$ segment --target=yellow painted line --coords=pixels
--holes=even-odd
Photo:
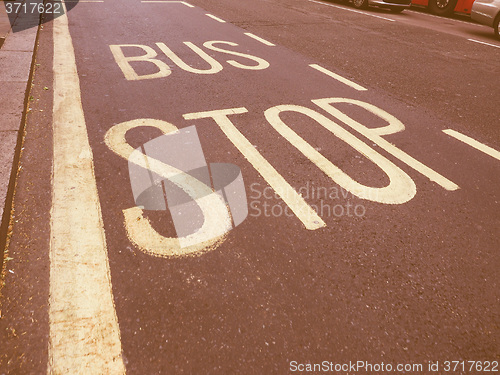
[[[93,157],[89,142],[81,101],[80,88],[73,46],[69,30],[66,12],[53,20],[54,52],[53,153],[52,195],[50,246],[49,328],[48,374],[125,374],[125,367],[123,362],[119,328],[113,300],[107,250],[100,206],[93,166]]]
[[[160,0],[144,0],[140,2],[143,3],[178,3],[183,4],[189,7],[194,8],[194,6],[184,1],[178,1]]]
[[[225,23],[227,22],[211,14],[207,14],[205,15],[221,23]]]
[[[268,46],[274,46],[276,45],[254,34],[247,32],[249,33],[243,33],[246,35]]]
[[[256,149],[250,142],[235,126],[229,118],[228,115],[247,113],[247,108],[233,108],[231,109],[219,110],[186,114],[182,116],[187,120],[191,120],[207,118],[213,118],[226,136],[242,154],[262,176],[301,221],[308,230],[315,230],[326,226],[325,222],[321,219],[311,206],[308,205],[303,198],[276,170]]]
[[[481,143],[470,137],[451,129],[447,129],[442,131],[450,136],[455,138],[484,153],[496,159],[500,160],[500,152],[488,146]]]
[[[470,41],[481,44],[494,47],[499,48],[500,48],[500,45],[493,44],[473,39],[467,39]]]
[[[344,84],[353,88],[356,90],[361,91],[367,91],[367,89],[360,85],[354,82],[335,73],[331,72],[331,71],[316,64],[310,64],[309,66],[333,78]]]

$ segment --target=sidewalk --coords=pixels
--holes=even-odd
[[[12,32],[3,2],[0,2],[0,216],[1,220],[0,231],[0,261],[3,261],[3,254],[9,222],[13,191],[22,139],[27,95],[34,50],[38,28],[33,27],[17,32]],[[34,17],[40,17],[36,14],[20,14],[15,21],[15,25],[38,22]]]

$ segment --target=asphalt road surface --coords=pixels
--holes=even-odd
[[[302,0],[210,0],[171,1],[81,1],[69,14],[42,25],[39,36],[31,104],[14,202],[13,222],[7,256],[0,323],[0,374],[240,374],[337,373],[476,374],[500,372],[500,108],[499,104],[500,45],[490,28],[459,20],[438,18],[410,10],[397,15],[381,10],[356,11],[344,4]]]

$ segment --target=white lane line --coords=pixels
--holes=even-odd
[[[461,20],[454,18],[448,18],[441,16],[436,15],[413,9],[409,8],[411,9],[407,9],[403,12],[410,12],[419,14],[430,17],[439,19],[441,20],[452,21],[464,24],[470,25],[474,25],[478,26],[480,24],[474,24],[476,23]]]
[[[493,44],[485,42],[480,41],[473,39],[468,39],[468,40],[473,42],[482,44],[498,48],[500,48],[500,45]]]
[[[254,34],[247,32],[249,33],[243,33],[246,35],[268,46],[274,46],[276,45]]]
[[[496,159],[500,160],[500,152],[488,146],[481,143],[470,137],[451,129],[447,129],[442,131],[452,137],[457,139],[482,152]]]
[[[64,13],[53,21],[54,56],[53,60],[54,82],[53,115],[53,155],[51,225],[49,257],[50,261],[48,374],[125,374],[125,367],[123,362],[119,328],[113,300],[107,249],[100,205],[93,166],[93,157],[89,142],[81,100],[80,87],[72,41],[69,31],[67,13],[63,1]]]
[[[227,22],[211,14],[207,14],[205,15],[221,23],[225,23]]]
[[[141,3],[178,3],[183,4],[189,7],[193,8],[196,7],[184,1],[180,1],[164,0],[142,0]]]
[[[359,91],[367,91],[367,89],[360,85],[354,82],[335,73],[331,72],[331,71],[316,64],[310,64],[309,66],[333,78]]]
[[[315,3],[324,5],[344,10],[357,13],[362,14],[373,17],[386,20],[388,21],[395,22],[395,20],[393,19],[380,16],[372,14],[357,10],[339,6],[332,4],[319,1],[311,0],[307,0],[314,3]]]

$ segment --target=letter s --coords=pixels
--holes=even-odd
[[[231,46],[238,46],[238,44],[232,42],[222,41],[208,41],[203,44],[206,48],[214,51],[232,55],[246,58],[253,61],[257,62],[257,65],[245,65],[233,60],[227,60],[227,63],[233,66],[241,69],[254,70],[262,70],[267,68],[271,65],[267,61],[258,57],[233,51],[228,50],[214,46],[214,44],[225,44]]]
[[[204,220],[203,225],[195,233],[179,238],[164,237],[155,231],[148,219],[144,217],[142,207],[133,207],[123,211],[126,231],[130,240],[142,250],[152,255],[164,257],[180,256],[208,251],[213,249],[224,241],[226,233],[232,228],[231,221],[227,207],[223,199],[212,191],[211,187],[180,170],[148,156],[135,149],[127,143],[125,136],[130,129],[142,126],[150,126],[159,129],[165,134],[179,131],[174,125],[164,121],[152,119],[138,119],[114,125],[105,135],[105,142],[110,149],[123,158],[164,178],[169,180],[187,193],[197,203],[203,214]]]

